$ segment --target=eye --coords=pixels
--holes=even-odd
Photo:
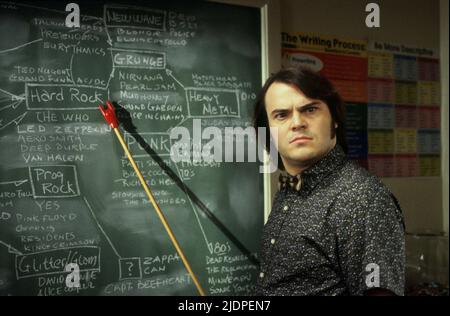
[[[275,113],[274,118],[279,120],[284,118],[286,117],[286,113],[282,112],[280,112],[276,114]]]
[[[319,108],[318,107],[312,106],[313,107],[309,107],[304,110],[304,112],[311,114],[312,113],[317,112],[315,111]]]

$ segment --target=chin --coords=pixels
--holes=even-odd
[[[288,159],[292,161],[303,162],[308,162],[314,160],[318,157],[318,154],[316,152],[309,150],[302,150],[302,152],[300,152],[292,153],[292,154],[288,156]]]

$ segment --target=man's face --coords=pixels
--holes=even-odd
[[[336,137],[332,135],[332,128],[337,127],[332,125],[332,117],[327,105],[322,101],[308,98],[304,93],[294,86],[288,84],[277,82],[273,82],[267,91],[265,98],[266,109],[270,128],[277,128],[278,135],[278,139],[274,138],[275,143],[284,165],[287,172],[293,175],[303,171],[326,155],[336,145]]]

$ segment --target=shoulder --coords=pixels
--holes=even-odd
[[[396,218],[398,221],[403,222],[402,213],[399,205],[395,197],[387,187],[375,176],[371,174],[366,170],[349,161],[339,171],[335,180],[340,187],[338,196],[336,197],[334,205],[335,214],[334,215],[341,219],[358,218],[362,219],[366,217],[378,216],[380,218]]]
[[[356,200],[353,202],[368,203],[379,197],[391,198],[392,194],[390,190],[375,176],[371,174],[365,169],[357,165],[350,161],[348,161],[337,173],[335,180],[340,187],[340,194],[337,200]]]

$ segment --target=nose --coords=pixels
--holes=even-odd
[[[292,130],[304,129],[307,127],[307,123],[305,119],[301,114],[299,111],[294,111],[292,118],[291,126]]]

